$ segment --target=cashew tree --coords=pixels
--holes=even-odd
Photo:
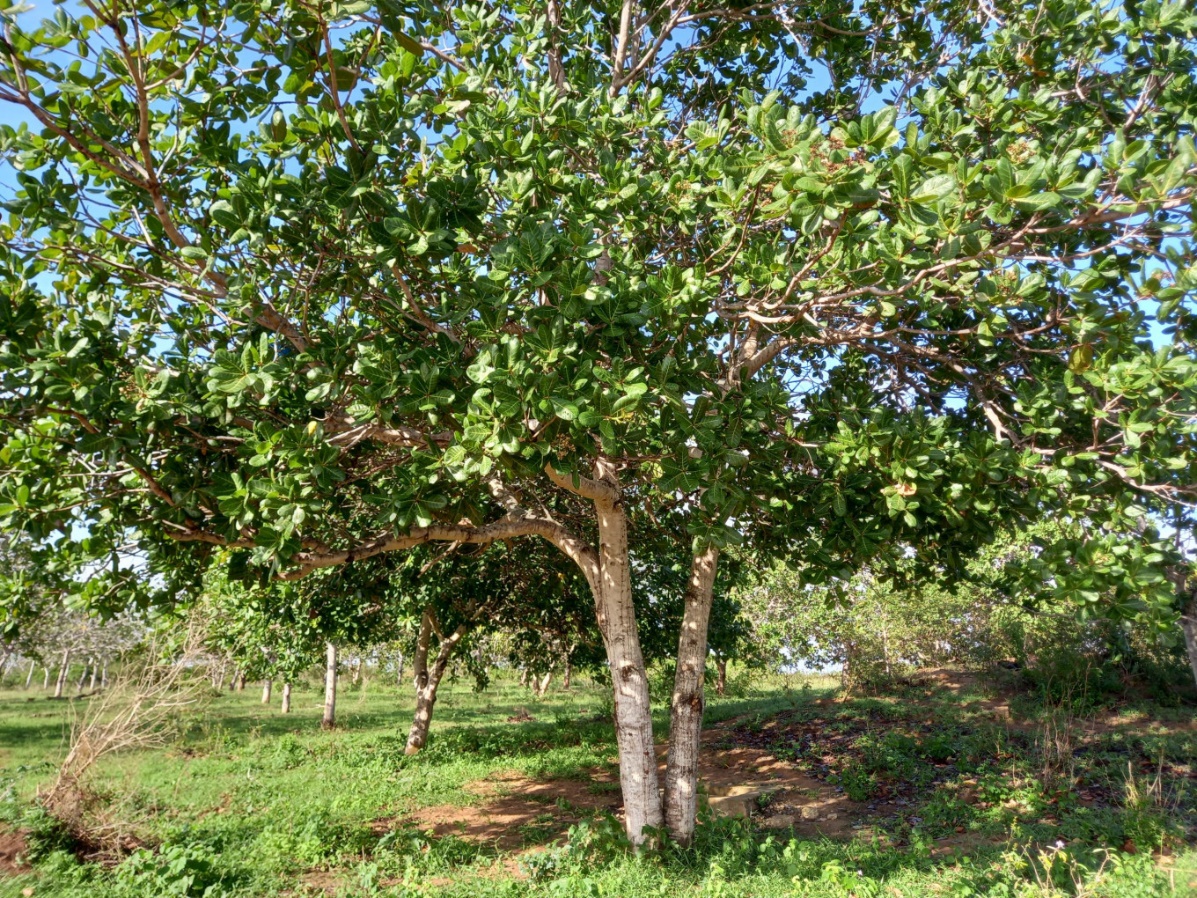
[[[544,540],[576,565],[591,594],[611,673],[626,827],[635,844],[662,825],[680,843],[692,839],[708,622],[720,551],[746,538],[828,574],[908,552],[944,559],[990,537],[996,519],[1045,511],[1095,518],[1154,515],[1193,499],[1192,196],[1197,180],[1194,12],[1187,3],[1004,2],[717,3],[706,0],[505,3],[446,0],[81,1],[46,18],[5,0],[0,55],[4,220],[0,227],[0,517],[38,540],[86,540],[97,555],[135,541],[165,576],[231,547],[284,580],[431,543]],[[689,559],[661,800],[648,693],[632,599],[636,516],[681,520]]]

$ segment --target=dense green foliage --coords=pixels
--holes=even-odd
[[[636,842],[664,820],[682,845],[690,839],[707,630],[720,553],[734,543],[797,562],[810,582],[916,562],[952,570],[1013,518],[1055,514],[1137,539],[1091,549],[1097,567],[1041,555],[1079,573],[1078,595],[1169,611],[1177,605],[1176,557],[1157,531],[1197,496],[1193,195],[1197,187],[1197,13],[1184,1],[1093,5],[1085,1],[790,4],[504,2],[90,2],[47,17],[6,1],[1,11],[0,102],[18,119],[0,127],[6,190],[0,252],[0,525],[51,549],[98,558],[118,581],[130,546],[143,557],[143,603],[175,603],[209,561],[289,579],[340,566],[347,589],[372,575],[362,562],[432,543],[484,545],[539,537],[575,564],[594,597],[612,676],[628,831]],[[663,807],[660,803],[632,579],[655,552],[658,528],[688,560]],[[108,611],[129,602],[122,589],[97,588],[83,599]]]

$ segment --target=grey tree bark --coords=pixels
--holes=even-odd
[[[437,654],[432,664],[428,663],[433,634],[439,631],[434,613],[431,608],[425,608],[421,618],[421,627],[413,662],[416,696],[416,706],[405,750],[408,755],[415,755],[425,746],[437,696],[437,691],[452,654],[470,627],[467,623],[462,623],[450,634],[441,638]]]
[[[91,673],[89,687],[89,691],[94,691],[97,683],[99,665],[93,661],[91,669]]]
[[[624,800],[626,831],[635,846],[645,843],[645,829],[660,829],[663,818],[654,745],[648,681],[639,640],[632,597],[627,526],[627,521],[617,480],[613,471],[596,468],[597,477],[614,495],[608,497],[595,492],[599,534],[598,573],[595,592],[597,620],[604,639],[613,688],[615,732],[619,751],[621,789]]]
[[[1180,623],[1184,637],[1187,655],[1194,678],[1195,685],[1197,682],[1197,590],[1194,590],[1191,594],[1187,605],[1182,612]]]
[[[716,690],[718,695],[722,696],[726,694],[727,671],[727,659],[718,656],[715,661],[717,672]]]
[[[62,660],[55,686],[54,698],[61,698],[62,697],[69,670],[70,657],[71,653],[68,649],[63,654]]]
[[[44,668],[43,691],[49,688],[51,669],[48,665]]]
[[[31,660],[24,687],[26,690],[30,688],[36,665],[36,660]]]
[[[335,715],[337,680],[337,650],[334,643],[328,641],[326,649],[325,695],[322,722],[322,729],[332,729],[335,725]]]
[[[693,556],[679,641],[674,688],[671,703],[670,741],[667,756],[665,790],[665,822],[671,837],[682,846],[689,845],[693,838],[697,806],[697,775],[703,713],[705,708],[704,681],[708,628],[719,549],[709,546]]]
[[[285,682],[282,689],[281,706],[281,713],[285,714],[289,714],[291,710],[291,692],[292,688],[291,683]]]
[[[539,698],[543,698],[547,691],[551,683],[553,676],[553,671],[549,670],[539,679],[533,678],[533,688],[535,695]]]
[[[272,690],[272,679],[266,679],[263,684],[261,703],[264,705],[269,705],[271,700]]]

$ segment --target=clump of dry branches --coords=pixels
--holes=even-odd
[[[146,843],[117,809],[87,785],[88,775],[102,758],[123,751],[149,748],[167,743],[181,714],[195,709],[208,691],[206,679],[202,676],[204,655],[202,626],[194,621],[189,624],[181,639],[176,635],[168,640],[151,637],[139,652],[126,656],[109,688],[89,701],[84,711],[72,723],[69,751],[61,764],[56,782],[40,799],[45,809],[61,823],[83,852],[95,857],[117,857]]]

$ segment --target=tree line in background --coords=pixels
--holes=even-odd
[[[415,753],[427,744],[439,685],[451,674],[484,691],[497,671],[542,697],[556,673],[564,690],[578,673],[603,683],[609,676],[596,627],[568,585],[569,568],[548,579],[511,578],[514,570],[538,571],[554,557],[510,559],[501,544],[469,556],[409,557],[400,565],[381,565],[352,589],[343,580],[250,584],[228,579],[223,569],[213,569],[200,591],[168,618],[155,620],[133,610],[105,619],[70,609],[62,600],[1,644],[0,683],[35,690],[32,673],[42,668],[41,689],[57,699],[107,686],[108,665],[145,664],[144,653],[163,651],[163,636],[182,627],[194,636],[186,646],[167,647],[162,662],[189,666],[185,679],[207,681],[213,693],[261,687],[261,702],[290,714],[297,684],[317,701],[324,686],[322,727],[335,727],[337,687],[364,688],[369,680],[412,694],[414,707],[407,753]],[[838,675],[846,692],[891,690],[930,668],[1010,669],[1050,701],[1093,706],[1139,689],[1168,704],[1194,692],[1178,613],[1160,615],[1158,608],[1094,615],[1090,607],[1070,602],[1040,578],[1039,565],[1025,563],[1045,537],[1061,540],[1071,528],[1041,526],[1005,535],[971,561],[963,578],[894,575],[883,580],[867,569],[834,584],[804,581],[801,569],[739,560],[717,592],[712,614],[707,685],[722,695],[728,691],[727,664],[734,664],[733,694],[762,673],[822,672]],[[652,695],[666,697],[674,662],[665,634],[673,631],[683,610],[669,602],[668,570],[650,578],[647,563],[636,595]]]

